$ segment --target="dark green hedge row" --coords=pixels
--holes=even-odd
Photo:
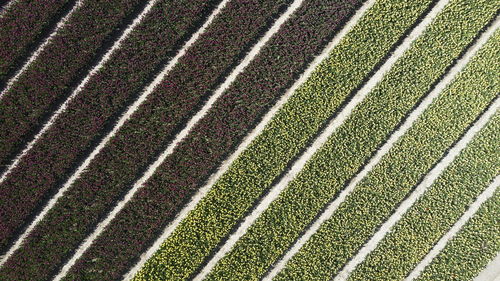
[[[61,20],[66,11],[71,9],[77,1],[63,0],[31,1],[30,0],[19,1],[10,7],[0,18],[0,91],[3,89],[7,81],[12,75],[19,63],[22,63],[22,59],[27,57],[30,51],[35,48],[40,39],[44,39],[43,36],[52,33],[51,27],[56,26],[56,23]]]
[[[248,278],[255,279],[261,278],[266,271],[298,238],[313,221],[324,207],[364,165],[369,158],[420,100],[444,74],[453,61],[467,46],[473,39],[475,35],[493,15],[495,10],[491,5],[480,12],[474,13],[475,17],[466,18],[459,16],[475,7],[471,5],[469,9],[462,7],[466,0],[456,0],[440,14],[434,22],[384,77],[382,81],[354,111],[347,121],[334,133],[300,173],[251,227],[228,254],[214,267],[208,279],[213,280],[244,279]],[[323,271],[312,269],[323,265],[315,263],[307,274],[301,273],[292,277],[320,278]],[[455,26],[467,24],[468,28],[452,30]],[[443,36],[443,30],[448,30],[447,36]],[[292,280],[290,275],[283,279]],[[478,3],[479,8],[485,3]],[[342,218],[350,220],[347,215]]]
[[[368,241],[399,204],[447,152],[447,151],[488,107],[496,97],[500,89],[500,83],[491,83],[499,69],[495,67],[488,67],[488,62],[499,53],[494,41],[489,43],[466,70],[466,74],[461,76],[442,93],[419,118],[408,131],[357,186],[354,190],[295,256],[290,260],[284,270],[277,276],[276,280],[289,280],[297,276],[315,277],[319,280],[328,280],[341,269],[344,264]],[[487,21],[488,9],[491,18],[497,9],[492,2],[480,1],[454,0],[448,6],[449,14],[457,15],[464,22],[479,29],[478,23]],[[453,33],[463,36],[467,33],[475,34],[470,30],[458,28],[463,26],[450,18],[442,17],[441,22],[446,18],[450,23],[454,22]],[[332,148],[324,155],[336,153]],[[429,50],[436,51],[437,49],[431,44]],[[480,80],[474,73],[479,70]],[[336,143],[332,142],[330,146],[334,147]],[[446,29],[436,28],[435,31]],[[421,56],[421,60],[428,56]],[[453,31],[448,29],[449,34]]]
[[[176,129],[207,95],[212,95],[212,91],[246,52],[272,24],[275,18],[290,4],[291,0],[282,1],[270,0],[235,0],[229,2],[221,13],[172,69],[164,80],[117,134],[92,162],[86,171],[73,185],[59,202],[49,213],[28,239],[18,254],[11,261],[21,261],[30,265],[41,262],[38,258],[31,259],[27,257],[37,256],[44,259],[54,260],[71,252],[113,207],[122,194],[128,190],[138,176],[173,137]],[[119,278],[121,273],[130,265],[130,260],[140,253],[135,250],[127,254],[117,255],[112,253],[112,258],[102,264],[105,268],[101,270],[82,270],[84,274],[93,278]],[[128,245],[118,245],[108,241],[105,246],[123,247]],[[59,242],[47,244],[46,240]],[[70,277],[72,281],[80,277]]]
[[[460,231],[446,246],[442,251],[423,272],[421,276],[416,280],[421,281],[446,280],[466,281],[471,280],[500,252],[500,192],[498,188],[493,197],[484,203],[475,215],[466,224]]]
[[[500,114],[497,114],[461,154],[411,208],[380,243],[374,251],[368,255],[365,261],[352,273],[350,280],[403,280],[411,271],[425,256],[439,240],[453,225],[481,193],[485,190],[499,172],[500,166],[500,127]]]
[[[25,146],[41,128],[45,120],[49,118],[69,95],[78,82],[83,79],[91,65],[96,63],[120,32],[116,29],[125,29],[126,25],[130,23],[134,15],[143,8],[143,1],[135,0],[130,1],[122,0],[103,1],[91,0],[86,0],[72,15],[65,26],[59,30],[57,34],[6,93],[0,98],[0,172],[4,169],[9,163]],[[35,3],[38,10],[48,2],[57,2],[56,1],[21,1]],[[15,38],[15,40],[23,41],[23,38]],[[4,50],[0,46],[0,53]]]
[[[205,22],[206,18],[221,0],[204,1],[200,0],[192,1],[188,0],[178,1],[162,0],[157,3],[143,21],[129,36],[106,64],[92,77],[83,91],[70,102],[66,111],[62,113],[47,132],[41,137],[0,186],[2,193],[0,208],[0,223],[4,228],[0,233],[0,249],[6,248],[17,230],[32,217],[35,211],[43,206],[47,198],[61,186],[81,161],[85,159],[103,135],[113,127],[116,119],[137,97],[141,92],[188,37]],[[103,11],[114,11],[123,6],[130,8],[133,1],[123,1],[123,4],[105,8],[109,4],[118,2],[96,1],[102,5]],[[106,17],[97,10],[93,11],[92,17]],[[100,185],[94,185],[91,190],[98,191]],[[24,267],[18,267],[19,271]],[[49,76],[51,71],[46,72]]]
[[[432,1],[391,1],[383,0],[374,6],[334,49],[330,55],[290,99],[271,121],[266,128],[238,158],[212,188],[207,195],[178,227],[136,276],[136,280],[159,279],[175,280],[188,278],[209,256],[212,250],[228,235],[244,214],[252,208],[256,199],[269,189],[274,181],[286,168],[288,164],[308,143],[350,94],[354,90],[360,85],[404,33],[424,12]],[[148,205],[148,193],[138,195],[143,201],[142,208],[136,208],[137,213],[142,212]]]
[[[315,0],[305,2],[280,29],[264,47],[254,60],[215,104],[206,116],[193,129],[189,135],[165,161],[138,196],[131,201],[110,226],[81,259],[68,276],[68,280],[84,278],[92,276],[89,272],[117,272],[128,269],[131,265],[147,248],[191,196],[234,148],[242,137],[249,132],[259,118],[292,83],[314,57],[333,36],[336,30],[354,10],[359,1]],[[149,135],[154,135],[153,123],[144,129]],[[135,131],[139,129],[140,122],[136,122]],[[163,97],[167,103],[172,103],[168,97]],[[245,5],[248,10],[248,0]]]

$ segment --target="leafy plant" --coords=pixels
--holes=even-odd
[[[392,148],[359,184],[334,213],[288,263],[276,280],[288,280],[296,276],[314,277],[320,279],[330,279],[350,259],[390,216],[397,207],[439,160],[446,154],[449,147],[454,144],[496,97],[500,89],[500,83],[489,83],[498,71],[498,65],[490,64],[492,58],[498,55],[498,36],[485,46],[481,54],[475,56],[468,67],[456,79],[430,106],[417,120],[404,136],[402,136]],[[440,31],[445,26],[455,24],[460,27],[459,22],[453,20],[454,15],[463,15],[466,8],[474,10],[476,4],[483,9],[485,3],[466,4],[465,0],[457,0],[450,3],[440,18],[435,21],[430,30]],[[465,36],[462,48],[467,45],[467,36],[471,41],[476,33],[488,19],[481,14],[468,13],[474,21],[462,16],[460,20],[471,24],[469,30],[456,29],[455,34]],[[322,155],[319,151],[317,160],[311,164],[311,171],[315,170],[316,163],[324,163],[333,159],[327,155],[335,152],[334,148],[339,146],[332,138],[325,147]],[[494,16],[496,8],[491,2],[490,18]],[[429,48],[434,49],[430,41],[419,41]],[[310,173],[304,173],[304,177],[310,182],[312,178]],[[331,192],[326,199],[335,197],[335,193]],[[431,61],[438,65],[437,55]],[[440,32],[427,32],[436,36]],[[455,52],[461,52],[459,47]],[[332,176],[334,171],[329,170]],[[462,40],[454,40],[458,43]],[[319,201],[317,196],[314,200]]]
[[[203,262],[223,238],[227,236],[243,215],[250,210],[255,201],[270,188],[273,182],[286,168],[288,164],[307,144],[327,120],[341,106],[343,101],[356,89],[408,28],[428,7],[431,1],[380,1],[366,14],[360,22],[336,47],[329,56],[315,71],[274,117],[265,129],[239,157],[211,189],[208,194],[176,229],[138,274],[136,280],[161,278],[170,280],[188,278]]]

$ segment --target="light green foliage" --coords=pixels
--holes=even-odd
[[[456,236],[449,242],[443,250],[431,263],[417,280],[422,281],[447,280],[470,280],[476,276],[500,251],[500,192],[498,188],[493,197],[484,203],[478,211]]]
[[[500,172],[500,128],[500,114],[497,114],[470,144],[444,172],[420,199],[415,203],[395,226],[393,230],[381,241],[379,245],[351,275],[350,280],[397,280],[404,279],[411,271],[425,256],[439,240],[453,225],[481,193],[493,180]]]
[[[492,2],[489,6],[486,1],[478,1],[473,4],[467,4],[469,0],[454,0],[443,12],[423,35],[385,77],[372,93],[356,108],[351,116],[329,139],[297,177],[236,244],[232,251],[217,264],[208,279],[215,280],[255,280],[260,278],[266,271],[292,244],[321,210],[345,185],[362,167],[372,154],[411,110],[414,105],[426,94],[459,54],[465,49],[484,25],[494,16],[496,7]],[[429,156],[411,178],[407,180],[406,190],[411,187],[416,180],[442,153],[489,102],[493,98],[491,92],[476,92],[466,92],[458,99],[451,97],[441,101],[439,107],[444,106],[445,110],[441,112],[434,109],[434,113],[456,114],[457,121],[448,138],[444,138],[434,149],[433,153],[417,150],[416,158]],[[346,234],[339,240],[345,243],[353,241],[352,245],[330,256],[322,256],[315,252],[318,258],[313,262],[301,264],[296,274],[286,276],[281,280],[327,278],[353,254],[356,247],[367,238],[354,239],[350,234]],[[387,179],[386,174],[405,181],[404,170],[414,163],[405,161],[404,153],[412,153],[418,141],[431,142],[440,134],[447,131],[444,126],[455,119],[448,119],[440,128],[428,128],[434,117],[427,114],[427,119],[421,122],[420,128],[414,130],[407,150],[398,153],[397,159],[400,170],[397,176],[392,175],[393,166],[390,162],[370,184],[380,188],[377,192],[383,194],[382,190]],[[460,103],[462,99],[468,99],[478,94],[478,101],[455,112],[455,106],[449,106],[448,103]],[[342,217],[342,221],[350,221],[350,212],[355,212],[358,204],[354,200],[349,213]],[[423,131],[429,133],[426,138],[418,139],[419,134]],[[392,211],[392,203],[387,203],[385,211]],[[351,221],[353,233],[358,226],[355,221]],[[369,200],[370,194],[359,203],[362,207],[365,200]],[[315,250],[322,251],[322,245],[318,244]],[[466,114],[461,115],[461,110],[468,110]],[[366,208],[367,214],[372,210]],[[465,13],[471,17],[463,17]],[[484,88],[485,84],[477,84]]]
[[[287,165],[306,145],[325,122],[340,106],[350,93],[356,89],[397,41],[428,7],[432,0],[380,0],[361,20],[358,24],[331,53],[328,57],[315,71],[308,81],[291,97],[289,101],[278,113],[262,133],[232,165],[227,173],[220,178],[207,195],[178,227],[136,276],[135,280],[157,279],[176,280],[188,278],[218,244],[231,230],[242,216],[251,208],[255,201],[270,187],[273,182],[285,169]]]
[[[318,231],[290,261],[286,267],[275,279],[280,280],[326,280],[338,272],[341,268],[377,230],[380,225],[390,216],[397,206],[413,189],[433,166],[460,137],[474,121],[488,106],[500,91],[500,81],[497,76],[500,71],[500,64],[492,63],[500,54],[500,32],[497,32],[488,42],[460,75],[422,115],[409,130],[394,146],[362,181]],[[324,157],[318,157],[315,162],[332,163],[326,152]],[[329,141],[331,155],[339,144]],[[454,8],[464,7],[465,0]],[[338,174],[332,174],[332,178],[338,178]],[[310,182],[314,179],[311,172]],[[309,199],[308,204],[314,203]]]

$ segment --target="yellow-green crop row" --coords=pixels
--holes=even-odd
[[[498,76],[500,65],[493,62],[500,56],[500,32],[496,32],[457,77],[415,122],[405,135],[400,138],[393,147],[358,185],[333,214],[290,261],[282,272],[277,276],[276,280],[293,280],[298,277],[317,280],[328,279],[339,271],[342,267],[378,229],[381,224],[386,221],[399,204],[446,153],[448,148],[452,146],[492,102],[500,91],[500,83]],[[469,13],[463,10],[460,15],[467,15],[463,20],[469,20],[469,16],[481,17],[483,14]],[[461,9],[468,6],[467,0],[453,2],[459,4],[455,7]],[[334,148],[336,143],[329,143]],[[328,161],[322,160],[325,166]],[[335,148],[329,153],[334,154]],[[462,32],[458,24],[457,29]]]
[[[481,1],[455,0],[450,2],[423,34],[387,74],[381,82],[354,111],[350,118],[335,132],[296,178],[249,229],[230,252],[215,266],[208,279],[213,280],[255,280],[261,277],[266,271],[292,244],[325,206],[363,166],[370,157],[418,102],[442,76],[460,53],[466,49],[480,31],[495,16],[496,6],[490,1]],[[364,237],[352,243],[353,248],[345,251],[338,259],[314,260],[314,263],[302,264],[300,273],[288,275],[282,279],[287,280],[324,278],[328,279],[334,269],[338,268],[348,258],[352,255],[357,243],[366,241]],[[425,171],[457,137],[492,98],[490,93],[479,93],[478,101],[467,114],[456,116],[462,121],[455,124],[455,130],[440,146],[436,144],[434,156],[425,160],[415,174],[416,178]],[[384,181],[383,175],[391,173],[386,168],[372,184]],[[354,236],[345,235],[340,241],[351,242]],[[405,167],[406,163],[404,156],[397,159]],[[447,100],[451,103],[458,102],[452,97]],[[342,220],[351,221],[350,217],[346,215]],[[424,125],[418,132],[429,129]],[[357,222],[352,220],[353,228],[357,227]],[[463,97],[474,97],[474,92]],[[318,244],[317,250],[321,251],[322,245]],[[406,185],[411,188],[411,180]],[[387,208],[387,212],[393,209]]]
[[[500,190],[497,189],[494,195],[480,207],[478,211],[446,246],[443,250],[431,263],[417,280],[422,281],[447,280],[470,280],[480,272],[488,263],[492,259],[500,252]]]
[[[267,191],[275,180],[282,174],[288,165],[315,135],[330,117],[339,109],[343,102],[367,77],[411,26],[428,10],[434,1],[430,0],[380,0],[364,15],[360,21],[333,50],[328,58],[316,69],[307,82],[302,85],[272,120],[265,129],[238,158],[212,188],[207,195],[178,227],[136,276],[134,280],[159,279],[176,280],[190,277],[223,239],[228,236],[238,222],[252,207],[255,201]]]
[[[420,199],[414,204],[386,237],[381,241],[379,245],[351,275],[349,280],[400,280],[404,279],[460,217],[474,201],[489,185],[500,172],[500,113],[497,113],[480,133],[446,170]]]

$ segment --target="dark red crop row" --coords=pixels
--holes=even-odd
[[[112,0],[108,1],[86,0],[72,15],[67,23],[53,38],[36,59],[19,78],[19,79],[0,101],[0,172],[13,157],[23,149],[25,145],[40,128],[43,123],[69,95],[76,83],[83,78],[91,64],[98,59],[98,55],[104,52],[112,43],[112,34],[119,34],[118,29],[124,29],[134,15],[144,7],[145,2],[138,0]],[[28,1],[28,2],[45,4],[35,5],[34,10],[46,5],[44,1]]]
[[[19,1],[10,7],[0,19],[0,89],[2,89],[10,75],[13,71],[20,59],[27,56],[31,45],[33,47],[40,38],[40,35],[44,35],[46,29],[56,25],[56,22],[60,20],[64,11],[74,5],[76,1],[65,0],[26,1]]]
[[[317,0],[308,0],[282,28],[223,96],[197,125],[189,135],[166,160],[152,177],[71,270],[66,280],[86,280],[99,276],[107,280],[116,280],[129,269],[148,248],[193,194],[254,126],[265,112],[286,90],[333,36],[361,1]]]
[[[205,97],[209,96],[228,73],[233,68],[265,31],[269,29],[275,18],[290,4],[291,0],[235,0],[229,2],[222,12],[179,61],[160,85],[111,141],[92,162],[88,169],[72,186],[61,200],[48,214],[26,241],[18,253],[6,264],[5,277],[14,279],[25,275],[37,280],[46,278],[53,268],[57,268],[67,255],[73,252],[86,236],[111,209],[121,195],[128,190],[139,174],[174,137],[176,130],[195,109],[199,107]],[[96,272],[96,279],[102,279],[104,273]],[[49,264],[43,263],[50,260]]]
[[[45,202],[48,197],[55,192],[68,177],[80,160],[85,157],[108,128],[112,126],[120,113],[126,109],[164,63],[178,48],[189,34],[204,22],[205,18],[220,0],[205,1],[201,0],[193,1],[189,0],[177,1],[161,0],[153,8],[145,19],[129,36],[106,64],[92,77],[83,91],[70,102],[66,111],[60,115],[51,127],[35,144],[0,186],[2,194],[0,208],[0,249],[5,249],[13,239],[14,235]],[[103,13],[117,10],[119,6],[110,6],[102,11],[95,10],[94,17],[106,17]],[[109,4],[111,1],[95,1]],[[133,1],[123,0],[123,2],[132,3]],[[92,21],[93,16],[87,20]],[[96,185],[95,190],[100,188]]]

